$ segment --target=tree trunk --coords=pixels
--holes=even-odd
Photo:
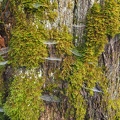
[[[70,31],[72,33],[74,38],[73,43],[75,46],[79,46],[82,42],[84,42],[83,36],[85,28],[86,19],[86,15],[89,8],[93,5],[94,1],[95,0],[58,0],[58,16],[54,24],[50,24],[48,28],[49,29],[54,26],[62,25],[66,25],[69,29],[69,33]],[[107,77],[109,82],[107,90],[109,91],[109,94],[108,99],[112,99],[114,100],[119,99],[120,88],[119,73],[120,65],[119,61],[120,53],[120,41],[119,43],[120,36],[116,35],[113,39],[110,39],[108,43],[105,47],[105,51],[103,52],[99,58],[99,65],[101,66],[105,66],[105,74]],[[91,95],[90,97],[84,89],[83,92],[83,96],[86,101],[87,107],[87,111],[85,116],[85,120],[113,120],[114,114],[115,116],[115,112],[111,107],[108,112],[105,108],[107,107],[107,103],[102,101],[102,94],[96,93],[91,97]],[[67,99],[63,96],[62,96],[63,100],[59,103],[55,102],[45,102],[45,110],[41,116],[40,116],[39,120],[66,120],[65,115],[65,113],[70,104],[67,103]],[[0,26],[0,34],[5,37],[5,42],[7,47],[8,46],[8,42],[10,39],[10,33],[11,29],[14,24],[14,18],[9,8],[9,0],[6,2],[6,6],[2,12],[1,16],[1,20],[4,21],[4,26],[2,23]],[[61,63],[59,62],[49,62],[47,60],[43,66],[42,65],[45,77],[46,75],[46,80],[45,87],[50,81],[51,83],[50,75],[50,71],[54,72],[55,69],[60,67]],[[11,76],[12,72],[11,73],[12,69],[10,66],[6,66],[6,69],[3,76],[4,78],[6,90],[6,97],[8,93],[7,87],[8,89],[9,76]],[[53,46],[48,46],[50,58],[51,57],[55,56],[55,47]],[[70,118],[69,116],[69,120],[75,120],[75,118]],[[62,83],[62,87],[65,86],[65,83]],[[102,3],[103,1],[104,0],[99,1]],[[58,92],[57,94],[58,94],[62,95]]]

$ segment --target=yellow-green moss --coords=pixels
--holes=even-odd
[[[5,66],[0,66],[0,106],[3,106],[4,98],[4,94],[5,90],[4,86],[5,88],[4,84],[3,80],[4,82],[3,77],[3,73],[5,69]],[[4,60],[2,56],[0,56],[0,62],[3,62]]]
[[[47,0],[43,0],[36,2],[35,0],[31,1],[27,0],[23,0],[22,2],[13,1],[12,4],[15,15],[16,20],[16,24],[13,29],[12,36],[9,46],[10,45],[9,59],[12,66],[19,68],[20,66],[24,66],[30,69],[39,66],[39,64],[44,62],[44,58],[46,57],[48,52],[46,47],[43,43],[44,41],[49,40],[57,41],[59,43],[55,45],[56,52],[56,56],[62,58],[62,60],[60,68],[56,68],[55,75],[55,84],[47,84],[45,90],[51,93],[55,89],[59,88],[59,83],[63,82],[67,83],[66,88],[62,89],[64,90],[59,89],[61,94],[64,94],[64,96],[68,97],[68,108],[66,114],[66,116],[70,118],[74,118],[77,120],[83,120],[85,116],[86,112],[86,102],[83,98],[82,94],[80,92],[83,87],[84,82],[88,88],[92,89],[96,83],[100,85],[105,97],[107,96],[106,85],[107,87],[107,81],[105,77],[101,68],[97,66],[98,60],[99,55],[104,51],[105,44],[107,43],[107,36],[114,36],[117,32],[119,28],[115,28],[111,29],[112,25],[118,25],[118,20],[117,20],[109,25],[108,24],[113,18],[118,16],[117,7],[115,10],[115,15],[114,12],[111,18],[107,21],[111,7],[107,9],[106,5],[108,1],[105,2],[105,6],[101,7],[100,4],[96,3],[93,6],[88,12],[86,19],[86,39],[84,49],[80,50],[80,48],[77,49],[81,51],[81,57],[73,55],[71,51],[74,47],[72,43],[72,35],[68,31],[67,26],[58,26],[56,29],[55,27],[49,30],[45,29],[45,19],[52,23],[56,20],[57,14],[56,10],[57,8],[57,2],[49,3],[51,2]],[[14,76],[14,80],[11,87],[9,97],[8,97],[4,107],[5,109],[5,113],[13,120],[20,120],[24,119],[31,120],[37,120],[42,110],[44,110],[39,107],[44,105],[39,96],[40,96],[42,91],[42,87],[45,81],[41,78],[35,77],[35,74],[31,74],[27,75],[25,73],[17,76]],[[94,91],[88,91],[88,94],[92,96]],[[109,4],[115,4],[115,8],[118,6],[111,0]]]
[[[120,13],[119,8],[120,7],[117,2],[118,1],[112,0],[105,0],[105,5],[103,7],[103,13],[105,20],[106,31],[106,35],[109,37],[113,37],[118,33],[120,32],[119,30],[120,26],[120,20],[119,22],[120,18],[119,20]]]
[[[4,105],[4,110],[6,115],[7,114],[10,118],[12,120],[38,120],[39,117],[41,112],[44,110],[44,106],[43,102],[40,98],[42,90],[41,89],[43,85],[44,81],[44,79],[43,78],[39,78],[38,74],[34,71],[33,70],[29,70],[24,73],[17,73],[15,77],[14,76],[14,81],[13,81],[11,86],[10,89],[10,93],[7,99],[7,101]]]
[[[43,41],[47,39],[46,34],[44,34],[44,32],[46,33],[46,30],[41,26],[37,26],[41,28],[36,29],[36,26],[23,26],[23,25],[19,27],[12,31],[13,33],[9,46],[10,46],[9,59],[10,63],[15,67],[19,67],[23,66],[29,68],[38,67],[40,63],[44,62],[44,60],[47,55],[47,51],[46,47],[43,43]]]
[[[106,32],[105,20],[103,14],[102,16],[101,8],[100,4],[96,3],[94,3],[93,7],[90,9],[87,15],[87,17],[86,22],[87,20],[86,27],[86,43],[85,56],[85,60],[88,62],[95,62],[95,61],[97,62],[98,61],[98,57],[104,50],[105,45],[107,42],[107,38],[105,34]]]

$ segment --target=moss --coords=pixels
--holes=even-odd
[[[5,89],[4,86],[5,88],[3,78],[3,73],[5,69],[5,66],[0,66],[0,106],[3,106],[4,99],[5,93]],[[0,56],[0,61],[2,62],[4,59],[3,60],[2,56]]]
[[[106,0],[104,5],[102,6],[99,5],[101,4],[95,3],[93,6],[88,12],[87,16],[86,29],[86,40],[84,50],[84,54],[83,60],[84,58],[84,63],[86,63],[84,72],[85,71],[86,71],[84,75],[85,75],[83,79],[81,79],[87,82],[85,82],[90,88],[94,86],[96,84],[94,83],[99,83],[99,84],[104,92],[103,101],[107,101],[108,106],[110,106],[110,108],[104,108],[109,111],[108,112],[109,116],[111,116],[110,120],[111,119],[115,119],[116,116],[119,117],[119,109],[115,106],[118,106],[118,104],[113,104],[114,102],[112,101],[112,105],[109,98],[108,91],[106,90],[108,81],[105,77],[103,73],[102,69],[95,65],[98,63],[98,58],[100,54],[104,51],[104,48],[107,42],[107,38],[110,40],[112,38],[118,33],[119,33],[119,17],[120,13],[118,7],[119,9],[119,4],[113,0]],[[115,113],[110,113],[109,109],[115,109],[113,110],[117,112]],[[91,65],[87,63],[92,63]]]
[[[116,34],[120,32],[119,30],[120,26],[119,15],[120,15],[119,11],[119,7],[118,3],[114,0],[105,0],[105,5],[103,7],[103,12],[105,20],[106,31],[106,35],[109,37],[110,35],[110,37],[114,37]]]
[[[88,11],[86,19],[86,28],[85,33],[86,31],[86,37],[85,46],[80,48],[85,48],[81,50],[78,48],[82,57],[77,57],[75,58],[75,62],[70,69],[71,69],[70,74],[67,80],[68,80],[68,86],[66,90],[67,91],[66,95],[68,96],[69,100],[69,102],[73,108],[74,108],[72,112],[76,114],[76,120],[80,120],[84,119],[86,112],[86,105],[85,101],[80,93],[80,90],[84,88],[84,83],[88,88],[92,88],[96,86],[98,83],[104,93],[103,97],[103,101],[106,101],[106,97],[108,96],[108,92],[106,90],[107,84],[108,82],[101,68],[97,65],[98,61],[98,58],[100,55],[104,50],[104,48],[107,43],[107,39],[106,32],[108,28],[107,27],[106,22],[106,18],[105,18],[103,13],[103,9],[100,4],[96,3],[94,3],[93,7]],[[87,91],[90,96],[93,96],[93,91]],[[74,114],[72,114],[70,115],[74,117]]]
[[[57,7],[57,3],[55,0],[53,3],[49,3],[51,2],[47,0],[44,1],[44,0],[36,2],[35,0],[31,1],[28,1],[25,0],[21,1],[12,1],[11,4],[12,9],[13,7],[13,12],[15,16],[15,20],[16,22],[15,26],[12,31],[12,37],[10,42],[9,45],[11,49],[10,48],[9,57],[10,63],[15,67],[26,66],[24,67],[31,68],[38,67],[40,63],[44,62],[44,59],[47,55],[47,51],[46,46],[42,43],[45,41],[49,39],[48,32],[45,28],[45,24],[43,24],[45,20],[49,20],[50,23],[54,21],[57,16],[57,12],[55,10]]]
[[[25,73],[19,74],[15,74],[14,79],[11,86],[10,93],[4,106],[5,112],[12,120],[20,120],[24,119],[31,120],[37,120],[43,110],[44,103],[40,100],[40,96],[43,91],[42,87],[45,82],[44,78],[36,77],[37,73],[32,71],[34,67],[38,67],[42,63],[44,63],[44,57],[48,56],[48,52],[47,48],[43,43],[44,41],[49,40],[59,42],[55,46],[56,56],[62,58],[62,60],[60,64],[60,68],[52,68],[48,72],[55,71],[55,78],[54,84],[50,83],[46,83],[46,87],[44,90],[51,94],[54,89],[58,89],[60,93],[68,98],[68,107],[66,113],[66,119],[71,118],[78,120],[83,120],[85,116],[86,112],[86,102],[80,92],[83,88],[84,83],[88,88],[93,88],[98,83],[102,89],[105,98],[108,95],[106,90],[107,86],[107,81],[101,67],[97,66],[98,60],[99,55],[104,51],[105,44],[107,43],[107,36],[113,36],[118,32],[118,28],[111,29],[112,25],[118,25],[118,19],[116,19],[116,22],[111,22],[111,24],[108,24],[113,18],[118,16],[117,8],[115,9],[115,13],[108,13],[114,8],[110,6],[114,4],[116,8],[117,7],[116,3],[111,0],[107,7],[107,0],[106,0],[105,5],[101,7],[100,4],[96,3],[93,6],[88,12],[86,19],[86,27],[85,42],[84,47],[77,46],[78,51],[82,57],[73,55],[71,51],[74,47],[72,43],[73,36],[69,32],[67,26],[63,26],[53,27],[51,30],[45,29],[45,22],[49,21],[50,24],[54,23],[57,16],[56,10],[58,6],[56,1],[52,3],[47,0],[42,0],[37,2],[34,0],[32,1],[26,0],[21,1],[12,1],[11,4],[15,15],[16,21],[15,27],[13,29],[12,36],[11,40],[9,44],[10,48],[9,57],[10,62],[13,67],[18,69],[19,67],[24,66],[28,69],[25,70],[31,70],[32,72]],[[59,83],[67,84],[65,88],[62,89],[59,87]],[[89,96],[93,96],[93,91],[88,91]],[[68,3],[68,8],[72,4]],[[109,15],[110,15],[110,20],[107,20]],[[49,76],[45,76],[46,78]],[[102,100],[104,101],[108,99]]]
[[[39,117],[41,112],[44,110],[44,106],[43,102],[40,98],[42,91],[41,89],[43,85],[44,81],[44,79],[38,77],[37,73],[33,70],[30,70],[20,74],[14,77],[14,80],[10,88],[10,93],[7,99],[7,101],[4,105],[4,109],[5,113],[9,116],[11,120],[21,120],[25,119],[30,120],[38,120]]]
[[[73,3],[70,1],[69,0],[67,7],[68,9],[72,9],[73,7]]]
[[[11,39],[10,44],[9,43],[11,50],[10,48],[9,57],[10,63],[15,67],[19,67],[24,66],[28,68],[38,67],[40,63],[44,62],[44,59],[47,55],[47,51],[46,47],[43,43],[44,40],[47,39],[46,35],[44,33],[44,27],[42,30],[42,26],[40,26],[41,28],[36,29],[36,26],[29,26],[24,28],[24,26],[22,26],[18,28],[13,31],[13,35]]]
[[[0,106],[3,106],[4,98],[4,85],[3,80],[0,76]]]
[[[40,98],[42,92],[42,87],[45,82],[44,78],[39,77],[39,76],[36,71],[32,69],[37,68],[41,65],[40,64],[44,63],[45,59],[48,55],[48,51],[46,47],[47,46],[42,43],[45,41],[49,40],[49,32],[45,27],[45,20],[49,20],[49,22],[53,22],[57,15],[58,14],[54,11],[56,7],[57,9],[56,2],[50,3],[50,1],[46,0],[37,1],[37,3],[35,0],[29,1],[30,0],[25,0],[19,1],[15,0],[10,2],[12,11],[14,15],[15,19],[15,24],[12,30],[12,35],[11,39],[9,43],[10,50],[8,54],[9,54],[9,61],[11,65],[18,73],[14,73],[13,79],[14,77],[14,79],[11,85],[9,95],[4,105],[5,114],[8,115],[11,120],[36,120],[40,117],[41,113],[44,109],[44,104],[42,100]],[[25,74],[24,72],[20,73],[18,72],[20,67],[25,68]]]
[[[98,57],[104,50],[105,45],[107,42],[107,38],[105,34],[106,32],[105,20],[103,14],[102,16],[101,8],[100,4],[96,3],[95,3],[91,9],[89,11],[87,15],[86,31],[86,43],[85,56],[85,60],[89,62],[98,61]]]

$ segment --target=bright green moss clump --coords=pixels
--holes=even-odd
[[[88,62],[94,62],[96,61],[97,63],[99,55],[104,51],[105,44],[107,43],[107,38],[105,34],[106,32],[105,20],[103,15],[102,12],[100,4],[96,3],[94,3],[93,7],[90,9],[87,15],[86,32],[86,41],[85,56],[85,60]]]
[[[119,18],[120,14],[119,7],[120,7],[118,3],[114,0],[105,0],[105,5],[103,7],[103,13],[105,20],[106,31],[106,35],[110,37],[114,37],[116,34],[120,32],[119,30],[120,24],[120,19]]]
[[[3,105],[5,93],[5,88],[4,84],[3,73],[5,69],[5,66],[0,66],[0,107],[4,106]],[[0,56],[0,62],[4,61],[5,60],[1,57],[3,56]]]
[[[46,34],[46,32],[44,28],[42,27],[44,26],[37,26],[41,28],[36,29],[36,26],[30,26],[32,25],[27,26],[23,26],[23,25],[19,27],[14,30],[13,31],[13,35],[11,39],[10,46],[9,58],[10,62],[14,67],[18,67],[23,66],[29,68],[31,68],[38,67],[40,63],[44,62],[44,60],[47,55],[47,51],[46,47],[43,43],[44,40],[47,39],[45,32]]]
[[[15,25],[12,31],[12,36],[11,40],[9,44],[10,46],[9,59],[11,64],[15,67],[26,66],[24,67],[31,68],[38,67],[40,63],[44,62],[44,60],[47,55],[47,51],[46,46],[42,43],[45,41],[49,40],[48,33],[47,29],[45,29],[45,21],[47,21],[47,19],[50,23],[54,22],[54,21],[57,16],[57,12],[54,10],[57,8],[57,4],[55,0],[52,4],[50,1],[46,0],[38,1],[36,2],[35,0],[31,1],[28,1],[24,0],[22,1],[12,1],[11,4],[12,9],[15,16]]]
[[[10,117],[11,120],[38,120],[39,117],[42,110],[43,112],[44,108],[43,106],[44,106],[43,102],[40,98],[42,90],[41,89],[43,85],[44,81],[42,78],[40,78],[38,74],[33,70],[29,70],[24,73],[17,73],[17,74],[14,78],[14,80],[10,88],[10,93],[7,99],[7,101],[4,106],[4,110],[6,114]]]

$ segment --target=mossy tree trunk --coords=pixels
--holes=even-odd
[[[58,0],[58,11],[57,9],[58,16],[55,21],[54,24],[48,23],[49,25],[47,28],[48,30],[55,26],[58,26],[65,25],[69,28],[69,32],[74,35],[73,36],[73,44],[77,47],[78,47],[83,43],[85,42],[84,37],[84,33],[86,21],[86,15],[88,10],[93,4],[94,0]],[[108,81],[108,88],[105,89],[108,90],[109,96],[107,99],[115,100],[119,99],[120,88],[119,75],[119,61],[120,53],[119,55],[120,50],[119,35],[117,35],[112,39],[108,39],[108,43],[105,47],[105,51],[103,52],[99,58],[99,66],[103,67],[106,77],[107,75]],[[94,95],[90,96],[85,89],[82,89],[81,92],[87,105],[86,110],[85,120],[111,120],[114,118],[115,112],[111,106],[109,111],[106,110],[108,104],[104,101],[103,103],[103,95],[98,93],[94,93]],[[72,118],[68,113],[67,119],[66,119],[65,114],[67,110],[71,105],[68,102],[68,98],[58,90],[55,90],[51,93],[61,97],[61,101],[60,103],[50,102],[44,102],[45,104],[45,110],[41,115],[39,119],[40,120],[75,120],[76,119],[75,115],[77,114],[74,112]],[[0,30],[0,34],[5,37],[6,46],[8,46],[8,40],[9,42],[11,36],[10,32],[11,30],[15,25],[14,15],[11,10],[9,4],[9,0],[5,0],[3,6],[1,10],[1,21],[5,23],[3,25],[1,22]],[[50,74],[52,73],[61,66],[61,62],[55,62],[47,61],[47,60],[40,66],[42,70],[46,80],[43,89],[53,80],[53,76]],[[10,78],[12,74],[12,67],[8,65],[5,69],[3,76],[4,84],[5,82],[6,92],[6,96],[4,97],[7,97],[9,89],[8,91],[9,86]],[[48,53],[50,57],[56,57],[56,47],[54,46],[48,46]],[[64,89],[67,85],[66,86],[66,81],[59,82],[61,90],[62,89]],[[66,56],[59,56],[61,57],[66,58]],[[103,4],[103,0],[99,1]],[[48,94],[46,89],[45,94]],[[76,28],[75,25],[79,25]],[[97,86],[98,88],[101,86]],[[78,27],[81,26],[83,27]]]
[[[120,55],[120,36],[119,34],[112,38],[108,38],[108,44],[106,44],[104,51],[100,56],[99,58],[99,62],[98,62],[101,67],[103,67],[105,74],[108,80],[108,85],[106,89],[107,90],[108,90],[109,97],[107,99],[111,100],[113,102],[118,101],[118,99],[120,99],[119,93],[120,91],[120,77],[119,79],[120,73],[120,63],[119,59]],[[118,118],[114,118],[116,113],[115,112],[115,111],[111,106],[107,112],[106,108],[108,107],[108,103],[104,102],[102,104],[102,95],[98,94],[100,93],[95,93],[92,97],[90,96],[85,92],[84,93],[84,98],[87,99],[87,111],[85,119],[88,120],[88,119],[99,120],[105,120],[120,119],[118,116]],[[74,9],[74,21],[76,24],[85,23],[87,11],[89,10],[95,1],[93,0],[77,0]],[[78,45],[82,42],[84,42],[84,38],[83,34],[84,32],[84,28],[77,28],[75,29],[74,30],[74,35],[76,35],[78,39],[76,40],[78,41],[76,45]],[[104,4],[105,0],[101,0],[97,2],[101,3],[99,4]],[[117,103],[116,104],[117,106]]]

